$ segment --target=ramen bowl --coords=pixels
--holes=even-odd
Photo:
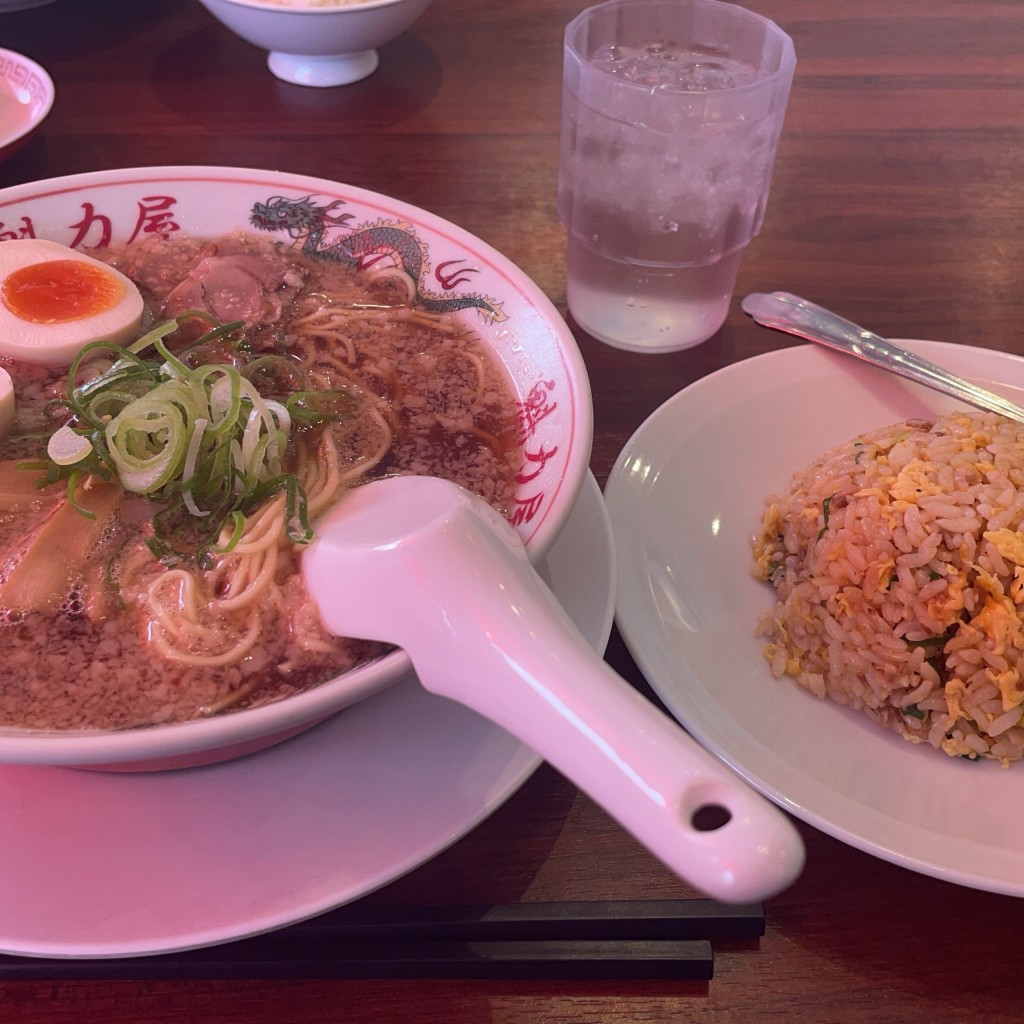
[[[284,81],[306,86],[327,87],[349,84],[367,77],[375,71],[379,63],[377,48],[397,37],[414,23],[432,0],[200,0],[212,15],[243,39],[269,52],[268,66],[273,74]]]
[[[77,175],[0,189],[0,244],[19,238],[49,239],[77,250],[100,251],[147,239],[216,238],[239,233],[269,238],[282,253],[298,250],[311,261],[344,260],[373,274],[397,274],[410,283],[409,307],[475,337],[508,384],[516,455],[512,496],[506,516],[534,562],[548,550],[568,517],[587,473],[592,435],[591,397],[585,367],[571,334],[553,305],[519,268],[476,237],[429,213],[378,194],[334,182],[274,171],[187,166],[125,169]],[[0,762],[137,770],[158,770],[220,761],[249,753],[298,733],[398,680],[412,668],[405,653],[396,649],[316,685],[268,703],[179,722],[123,728],[19,728],[14,721],[0,729]],[[91,668],[87,665],[67,674],[76,680]],[[91,672],[102,677],[105,667],[92,665]]]

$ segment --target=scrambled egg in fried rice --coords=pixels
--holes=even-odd
[[[951,756],[1012,762],[1024,757],[1024,426],[996,415],[959,412],[930,421],[907,421],[868,433],[826,453],[793,477],[786,492],[768,497],[754,551],[754,575],[773,584],[779,600],[757,623],[774,677],[791,676],[814,695],[854,707],[913,743],[927,743]]]

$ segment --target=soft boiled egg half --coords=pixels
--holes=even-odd
[[[92,341],[102,340],[121,345],[134,339],[143,315],[143,299],[134,283],[118,271],[96,259],[53,241],[37,239],[17,239],[0,242],[0,355],[35,364],[50,366],[69,366],[79,351]]]

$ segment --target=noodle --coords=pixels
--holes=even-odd
[[[211,627],[200,622],[206,610],[205,602],[198,600],[198,585],[195,577],[185,570],[170,570],[153,581],[147,591],[148,606],[153,616],[150,632],[152,643],[163,657],[192,666],[219,666],[238,661],[255,646],[260,630],[258,613],[253,608],[245,621],[241,637],[233,639],[235,630],[226,628],[223,620]],[[172,595],[170,601],[162,595],[169,590]],[[194,653],[196,646],[201,650]]]

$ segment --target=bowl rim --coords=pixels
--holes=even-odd
[[[206,7],[228,6],[293,15],[326,15],[344,13],[354,13],[365,10],[385,8],[410,3],[429,3],[431,0],[352,0],[348,3],[328,6],[307,6],[305,0],[299,0],[294,4],[276,0],[200,0]]]
[[[37,128],[47,118],[53,107],[56,96],[56,89],[54,81],[46,69],[35,60],[19,52],[5,48],[0,48],[0,60],[8,60],[25,68],[39,80],[44,88],[44,103],[38,112],[33,114],[26,123],[20,125],[5,134],[0,128],[0,151],[22,140]]]
[[[0,728],[0,763],[117,767],[167,760],[227,747],[239,747],[262,737],[298,731],[312,725],[394,683],[413,668],[410,657],[401,648],[348,671],[316,687],[265,705],[211,718],[122,730],[64,731]],[[394,214],[430,229],[442,226],[448,234],[464,239],[504,277],[508,278],[545,320],[556,337],[573,399],[575,434],[571,444],[587,456],[568,461],[557,491],[562,509],[553,526],[527,540],[531,561],[544,556],[564,526],[588,474],[593,435],[593,405],[587,367],[571,330],[551,299],[521,268],[480,237],[437,214],[385,194],[330,179],[276,169],[186,164],[104,169],[54,177],[0,188],[0,211],[22,193],[59,193],[91,185],[115,185],[178,178],[222,180],[227,176],[242,186],[269,176],[280,186],[304,189],[341,190],[354,199],[389,204]]]

